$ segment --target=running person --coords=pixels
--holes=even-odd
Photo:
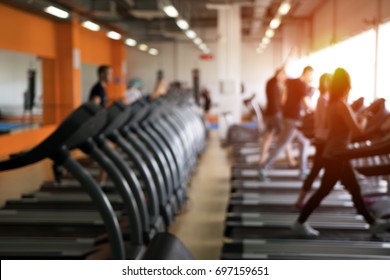
[[[309,101],[307,97],[310,91],[308,86],[312,79],[313,69],[311,66],[306,66],[303,71],[301,77],[294,79],[288,79],[286,82],[287,94],[287,98],[283,108],[284,128],[280,135],[275,147],[271,152],[266,161],[260,165],[259,170],[260,179],[266,179],[266,169],[272,164],[283,149],[290,144],[293,139],[297,138],[300,145],[300,177],[302,178],[306,175],[307,161],[307,154],[309,146],[309,140],[303,136],[303,135],[298,129],[301,119],[301,109],[303,104],[306,108],[310,108]]]
[[[327,140],[324,149],[323,156],[325,171],[322,179],[320,188],[313,194],[303,208],[297,220],[292,227],[292,231],[296,234],[310,236],[318,236],[319,232],[311,227],[306,221],[315,209],[319,206],[321,202],[331,191],[339,179],[351,195],[355,207],[370,226],[370,230],[373,235],[384,231],[390,227],[390,222],[383,220],[375,220],[367,209],[360,191],[360,187],[351,164],[349,160],[342,160],[337,157],[337,153],[346,149],[350,141],[351,134],[354,132],[361,132],[364,128],[366,124],[366,118],[357,119],[351,107],[347,104],[347,100],[351,86],[350,76],[346,70],[339,68],[333,73],[330,89],[330,96],[326,119],[329,129]]]
[[[304,201],[307,194],[311,189],[313,183],[320,171],[324,165],[322,155],[324,149],[325,143],[327,136],[327,129],[325,123],[326,114],[326,110],[328,105],[329,97],[329,88],[331,80],[331,74],[326,73],[321,75],[319,89],[320,95],[317,102],[316,109],[314,115],[314,133],[316,153],[315,154],[312,168],[308,176],[305,180],[294,207],[301,209],[303,206]]]
[[[261,143],[259,165],[263,165],[265,161],[274,135],[276,134],[280,134],[284,127],[282,109],[282,105],[284,101],[285,93],[285,84],[286,76],[285,72],[283,68],[276,69],[275,75],[267,81],[266,88],[266,95],[267,103],[266,108],[264,112],[264,116],[266,127],[266,131]],[[294,167],[296,164],[295,160],[293,159],[290,146],[287,146],[286,151],[286,155],[290,166]]]

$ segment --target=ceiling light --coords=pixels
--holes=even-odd
[[[154,48],[150,48],[148,52],[150,55],[155,55],[153,56],[158,55],[159,51],[158,50]]]
[[[120,40],[122,36],[120,36],[122,35],[114,31],[110,31],[107,33],[107,37],[108,37],[114,40]]]
[[[93,31],[97,31],[100,30],[100,26],[99,25],[94,23],[90,21],[84,21],[82,24],[82,26],[88,29]]]
[[[53,6],[49,6],[44,9],[45,12],[57,17],[62,18],[64,19],[69,17],[69,13],[65,11],[60,9]]]
[[[199,45],[203,42],[202,41],[201,39],[197,37],[197,38],[194,39],[194,43],[197,45]]]
[[[137,41],[131,38],[129,38],[125,40],[125,44],[131,47],[133,47],[137,45]]]
[[[271,20],[270,25],[269,25],[271,29],[276,29],[280,26],[281,22],[280,18],[275,18]]]
[[[263,52],[263,49],[261,48],[257,48],[256,51],[259,55],[260,54]]]
[[[283,2],[280,6],[278,10],[278,14],[282,15],[286,15],[289,11],[291,7],[291,5],[288,1],[284,1],[286,2]]]
[[[178,17],[179,14],[175,7],[171,5],[167,5],[169,6],[165,6],[164,5],[163,10],[166,14],[168,16],[173,18]]]
[[[150,48],[145,44],[140,44],[138,48],[140,48],[138,49],[142,51],[146,51]]]
[[[265,36],[269,38],[272,38],[273,37],[275,33],[273,29],[267,29],[266,33],[265,31]]]
[[[210,51],[208,47],[204,44],[202,44],[198,47],[204,52],[202,53],[210,53]]]
[[[189,25],[187,21],[183,19],[178,19],[176,22],[177,26],[182,30],[187,30],[189,27]]]
[[[192,39],[196,38],[197,35],[196,34],[193,30],[188,30],[185,32],[186,36],[190,39]]]
[[[264,45],[266,45],[270,43],[270,38],[266,37],[263,37],[262,42],[260,42]]]

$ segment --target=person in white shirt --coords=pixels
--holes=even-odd
[[[139,80],[135,79],[134,79],[130,81],[128,88],[125,94],[126,102],[127,104],[131,104],[143,96],[140,90],[141,86],[141,82]]]

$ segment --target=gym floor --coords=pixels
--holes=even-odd
[[[226,215],[226,209],[229,193],[230,165],[228,161],[227,154],[220,146],[218,131],[210,131],[207,148],[202,156],[199,160],[197,168],[193,175],[189,188],[189,200],[181,215],[177,216],[175,223],[171,226],[170,231],[178,236],[188,247],[196,259],[219,259],[222,246],[223,234],[224,227],[223,223]],[[0,175],[0,205],[3,205],[6,199],[15,198],[19,197],[21,193],[26,193],[38,190],[43,181],[52,180],[51,163],[48,159],[40,163],[15,171],[9,172],[5,172]],[[11,184],[14,188],[8,188]]]
[[[200,260],[215,259],[219,259],[222,246],[224,223],[226,212],[226,208],[229,196],[230,176],[230,164],[229,164],[226,151],[220,147],[219,136],[217,131],[210,131],[210,133],[206,150],[200,159],[196,170],[191,181],[189,188],[189,200],[182,214],[178,216],[176,222],[171,226],[170,231],[175,234],[183,241],[193,254],[195,258]]]

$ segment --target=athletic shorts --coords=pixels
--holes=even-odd
[[[278,134],[279,133],[283,130],[284,126],[283,119],[283,117],[281,113],[277,113],[277,114],[269,116],[265,116],[266,131],[269,132],[274,132]]]

